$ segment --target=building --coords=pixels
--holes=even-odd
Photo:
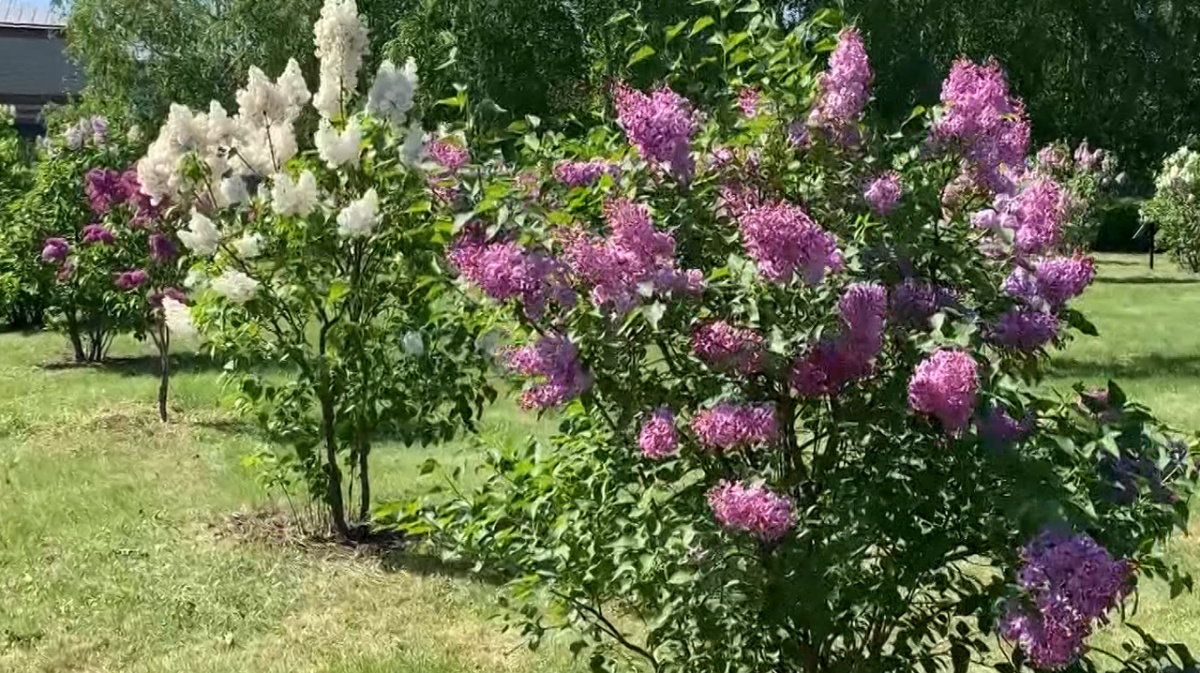
[[[41,111],[46,104],[66,102],[68,96],[81,91],[82,75],[65,55],[64,20],[51,11],[32,9],[13,0],[0,0],[0,105],[12,105],[17,111],[17,125],[23,132],[33,135],[42,132]]]

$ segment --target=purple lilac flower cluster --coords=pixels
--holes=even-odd
[[[714,368],[748,374],[762,371],[765,361],[766,349],[764,337],[753,329],[736,327],[724,321],[717,321],[704,324],[694,332],[692,342],[693,352],[704,361]]]
[[[42,254],[42,260],[47,263],[56,264],[60,264],[65,261],[71,250],[70,245],[66,239],[59,237],[45,238]]]
[[[589,161],[574,161],[566,160],[558,162],[553,169],[554,175],[561,183],[572,188],[592,185],[606,174],[616,177],[620,171],[619,166],[613,162],[602,159],[594,159]]]
[[[791,387],[803,397],[814,397],[833,393],[844,384],[870,375],[875,359],[882,350],[885,317],[887,313],[887,291],[883,286],[871,283],[856,283],[848,287],[838,304],[842,332],[835,338],[824,339],[798,360],[791,374]]]
[[[1024,438],[1033,430],[1033,417],[1028,417],[1022,420],[1015,419],[1003,408],[999,406],[992,406],[985,415],[977,416],[975,420],[976,431],[986,445],[995,448],[1001,448],[1007,446]]]
[[[971,220],[976,226],[992,229],[1004,227],[1014,231],[1014,250],[1021,255],[1041,255],[1051,253],[1059,246],[1062,225],[1070,218],[1071,195],[1050,177],[1036,177],[1022,182],[1019,191],[1014,195],[1001,194],[996,198],[993,208],[976,213]]]
[[[718,524],[728,530],[748,533],[766,542],[775,542],[782,538],[793,525],[793,506],[790,499],[772,492],[760,484],[747,485],[723,480],[708,493],[708,500]]]
[[[645,457],[656,460],[664,459],[677,455],[679,451],[679,437],[674,414],[666,407],[660,407],[642,425],[639,433],[638,442],[640,449]]]
[[[1130,591],[1130,566],[1125,560],[1115,559],[1088,535],[1049,529],[1027,544],[1022,553],[1023,564],[1018,580],[1028,599],[1028,604],[1013,602],[1002,616],[999,629],[1002,636],[1020,647],[1034,666],[1041,669],[1060,670],[1070,666],[1083,650],[1085,641],[1092,632],[1094,622],[1106,623],[1106,616]]]
[[[674,238],[670,233],[658,231],[651,220],[649,209],[645,205],[624,199],[615,199],[605,204],[605,215],[611,234],[603,240],[590,239],[581,229],[575,228],[564,231],[561,236],[565,250],[564,258],[571,271],[592,287],[591,297],[596,306],[609,306],[618,314],[625,314],[641,301],[643,288],[648,287],[661,293],[698,294],[704,290],[703,276],[699,270],[680,271],[676,267]]]
[[[730,450],[773,443],[778,437],[778,428],[775,409],[773,405],[741,405],[729,403],[721,403],[714,407],[697,412],[691,422],[691,428],[703,446],[715,450]]]
[[[810,113],[808,120],[809,127],[818,130],[834,141],[846,145],[856,144],[859,136],[857,122],[869,99],[871,83],[873,76],[861,34],[854,28],[848,28],[839,35],[838,44],[830,58],[829,69],[820,76],[816,103]]]
[[[698,127],[696,116],[690,102],[665,86],[648,95],[621,84],[617,84],[614,93],[614,101],[617,111],[619,124],[632,144],[637,147],[642,157],[648,161],[666,166],[669,172],[682,182],[689,182],[694,171],[694,162],[691,156],[691,140]]]
[[[743,115],[748,118],[752,118],[756,116],[761,102],[762,95],[757,89],[751,88],[746,88],[741,90],[738,97],[738,106]]]
[[[906,328],[922,330],[929,328],[929,321],[938,311],[951,305],[954,300],[953,294],[947,289],[910,278],[893,287],[892,292],[891,316],[896,323]]]
[[[1003,288],[1006,294],[1021,299],[1031,306],[1046,308],[1053,311],[1059,310],[1072,299],[1080,296],[1093,281],[1095,275],[1094,260],[1087,257],[1078,256],[1074,257],[1059,257],[1040,260],[1032,270],[1022,266],[1015,269],[1005,281]]]
[[[903,192],[903,188],[899,174],[889,171],[872,181],[864,193],[864,197],[874,212],[881,216],[887,216],[896,208],[900,201]]]
[[[956,350],[940,349],[918,365],[910,382],[908,391],[910,407],[916,412],[936,417],[948,434],[956,435],[966,426],[974,411],[979,384],[976,361],[970,354]]]
[[[1023,167],[1030,140],[1030,127],[1023,104],[1010,93],[1005,73],[994,60],[982,66],[961,59],[954,64],[943,86],[941,97],[944,110],[933,129],[932,139],[938,144],[955,143],[968,163],[970,174],[978,184],[998,193],[1011,191],[1011,180],[1004,172]]]
[[[518,375],[530,379],[521,396],[521,406],[526,409],[545,409],[560,405],[581,394],[590,388],[592,381],[579,359],[577,346],[564,336],[556,334],[550,334],[540,338],[535,344],[510,351],[506,355],[506,363],[509,370]]]
[[[842,257],[835,237],[817,225],[801,208],[781,202],[750,207],[739,216],[739,224],[746,251],[756,263],[761,274],[770,281],[783,284],[798,276],[807,284],[816,284],[822,281],[827,271],[842,269]]]
[[[451,249],[449,256],[452,263],[464,277],[479,287],[487,295],[497,301],[520,300],[527,318],[535,319],[541,316],[551,301],[566,307],[574,305],[575,295],[564,280],[565,270],[559,262],[543,254],[529,251],[510,241],[488,242],[481,228],[473,226],[464,230]]]
[[[105,216],[113,209],[127,204],[134,215],[130,225],[135,227],[144,226],[158,217],[161,207],[152,204],[150,197],[143,193],[135,169],[131,168],[122,173],[112,169],[93,169],[85,175],[85,191],[91,210],[98,216]]]
[[[148,275],[146,271],[139,269],[135,269],[116,273],[114,283],[118,289],[125,291],[131,291],[141,287],[148,279]]]
[[[1014,307],[1002,315],[995,325],[990,328],[989,339],[999,345],[1019,352],[1032,353],[1048,345],[1057,338],[1059,331],[1058,317],[1053,314],[1026,307]]]
[[[84,227],[82,231],[82,244],[87,245],[92,245],[97,244],[107,246],[112,246],[115,242],[115,235],[110,229],[100,224],[91,224]]]

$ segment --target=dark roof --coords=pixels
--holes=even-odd
[[[62,28],[65,24],[63,16],[53,9],[45,9],[30,7],[14,0],[0,0],[0,26],[19,27]]]

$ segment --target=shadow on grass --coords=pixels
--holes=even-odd
[[[1148,267],[1148,262],[1143,259],[1136,260],[1130,259],[1101,259],[1097,262],[1102,266],[1144,266]]]
[[[409,545],[385,550],[379,554],[381,568],[389,572],[407,572],[415,575],[449,577],[472,580],[493,586],[501,586],[522,575],[515,570],[507,574],[500,569],[482,568],[476,563],[468,559],[444,559],[434,554],[415,552]]]
[[[1160,278],[1146,276],[1128,277],[1102,277],[1095,278],[1096,283],[1101,284],[1124,285],[1177,285],[1200,284],[1200,278],[1172,278],[1168,277]]]
[[[126,376],[150,376],[157,377],[159,373],[159,359],[157,355],[144,355],[135,357],[119,357],[111,358],[99,363],[80,363],[72,361],[56,362],[43,365],[44,369],[53,371],[81,369],[91,369],[114,372]],[[178,353],[171,356],[172,373],[222,371],[224,364],[206,355],[191,353]]]
[[[1172,378],[1185,378],[1200,377],[1200,355],[1177,356],[1144,355],[1107,362],[1102,362],[1072,358],[1056,358],[1051,365],[1051,375],[1069,378],[1081,378],[1110,377],[1120,379],[1132,379],[1157,377]]]

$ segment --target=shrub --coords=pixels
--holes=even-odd
[[[401,526],[509,578],[511,617],[534,643],[560,628],[574,633],[573,652],[589,652],[593,670],[703,671],[961,670],[994,656],[986,635],[1000,633],[1008,666],[1059,667],[1087,656],[1084,640],[1132,590],[1138,574],[1188,583],[1156,553],[1171,530],[1185,528],[1194,474],[1185,449],[1169,442],[1148,411],[1126,400],[1116,383],[1097,395],[1050,396],[1037,387],[1045,352],[1075,331],[1095,331],[1070,304],[1093,280],[1092,260],[1064,254],[1071,188],[1028,160],[1029,125],[998,64],[955,63],[933,115],[919,111],[898,129],[864,117],[873,73],[861,38],[852,27],[833,37],[834,15],[821,11],[786,32],[750,5],[714,4],[712,16],[628,43],[628,51],[656,61],[666,80],[645,91],[618,84],[613,89],[614,116],[602,110],[586,138],[525,134],[515,162],[461,169],[451,220],[460,227],[451,257],[465,284],[511,320],[514,346],[500,352],[530,410],[562,409],[560,431],[548,446],[530,440],[494,448],[487,486],[428,510],[398,509]],[[1153,646],[1128,666],[1138,668],[1167,649]],[[817,72],[814,57],[831,49],[828,71]]]
[[[1184,146],[1165,160],[1161,172],[1156,180],[1156,189],[1154,197],[1143,204],[1141,214],[1142,220],[1156,228],[1156,243],[1165,249],[1180,266],[1193,272],[1200,271],[1200,154]]]
[[[178,235],[191,253],[196,324],[238,378],[239,405],[293,450],[270,461],[301,480],[312,496],[322,498],[337,534],[352,537],[344,487],[352,494],[357,480],[360,521],[368,518],[371,499],[368,459],[374,442],[391,437],[407,444],[446,440],[475,417],[481,405],[492,397],[476,347],[473,320],[444,273],[444,247],[450,228],[431,216],[430,185],[438,171],[433,159],[457,156],[462,150],[441,138],[423,153],[424,136],[417,119],[409,119],[417,80],[415,68],[384,62],[365,97],[357,86],[368,36],[353,0],[328,0],[314,29],[320,65],[320,87],[312,94],[295,60],[274,80],[252,67],[246,87],[238,91],[239,113],[231,118],[217,101],[198,114],[178,104],[137,168],[145,193],[168,202],[189,221]],[[316,124],[299,124],[310,103],[320,114]],[[303,126],[316,126],[312,137],[295,135]],[[344,480],[344,465],[357,479]]]

